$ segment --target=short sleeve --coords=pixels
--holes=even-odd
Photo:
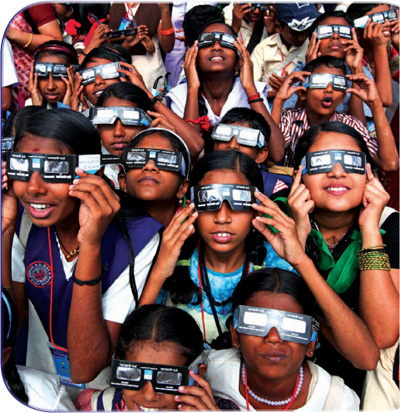
[[[14,234],[13,242],[12,247],[12,279],[14,282],[25,283],[25,265],[24,261],[25,253],[25,248],[22,244],[17,234]]]
[[[38,28],[52,21],[56,21],[56,17],[54,9],[51,3],[44,3],[34,6],[30,7],[28,10],[29,14],[34,22]]]

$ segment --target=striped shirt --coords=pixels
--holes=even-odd
[[[299,109],[287,109],[282,112],[281,118],[279,126],[284,137],[285,145],[285,149],[284,166],[293,166],[294,160],[294,152],[298,142],[303,133],[310,128],[307,117],[306,110],[298,108]],[[369,151],[372,157],[377,152],[378,148],[378,144],[377,139],[369,134],[368,130],[362,122],[353,116],[347,114],[334,112],[330,120],[342,122],[356,129],[363,137],[367,145]]]

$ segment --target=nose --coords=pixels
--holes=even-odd
[[[326,87],[325,90],[326,91],[331,92],[333,91],[333,87],[331,82],[329,82]]]
[[[27,191],[27,193],[31,196],[43,195],[47,192],[45,184],[40,175],[36,170],[31,176],[28,182]]]
[[[239,145],[235,136],[234,135],[228,145],[228,148],[232,150],[238,150],[240,149],[240,145]]]
[[[336,163],[333,168],[329,173],[328,171],[328,176],[334,177],[335,178],[339,178],[346,175],[346,173],[342,167],[340,163]]]
[[[155,391],[151,382],[149,381],[148,380],[141,390],[143,400],[149,402],[153,402],[159,400],[161,396],[159,393],[155,392]]]
[[[264,341],[266,342],[275,343],[282,341],[283,341],[280,337],[279,333],[276,327],[272,327],[269,331],[267,335],[264,337]]]
[[[156,165],[154,161],[153,160],[149,160],[144,166],[142,169],[143,171],[158,172],[159,170]]]
[[[216,212],[214,220],[215,223],[222,224],[230,223],[231,221],[231,209],[227,201],[224,201],[222,204],[220,209]]]
[[[55,87],[54,78],[51,72],[48,76],[47,89],[54,89]]]
[[[114,124],[114,136],[117,137],[124,137],[125,135],[125,128],[120,119],[117,119],[115,123]]]
[[[212,46],[212,50],[218,50],[222,49],[222,47],[219,41],[220,40],[215,40],[214,44]]]
[[[339,39],[339,35],[337,30],[336,32],[334,29],[332,36],[331,35],[331,39],[335,39],[335,40]]]
[[[306,30],[302,32],[298,32],[297,31],[296,36],[299,42],[303,42],[307,39],[308,35],[308,31]]]
[[[102,84],[104,83],[104,79],[102,78],[100,74],[98,74],[95,79],[95,84]]]

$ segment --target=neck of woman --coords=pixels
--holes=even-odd
[[[233,251],[225,252],[227,253],[214,251],[206,244],[204,244],[204,248],[203,250],[205,262],[207,267],[212,270],[216,272],[223,273],[230,273],[235,271],[245,264],[244,263],[246,256],[245,245],[244,243],[240,245]]]
[[[78,212],[77,214],[55,225],[55,231],[61,247],[62,244],[62,250],[65,248],[64,254],[67,254],[67,252],[74,251],[78,246],[78,233],[80,228],[79,223],[79,217]]]
[[[214,107],[220,107],[222,110],[222,107],[226,102],[230,93],[232,90],[234,82],[234,78],[233,74],[228,74],[224,72],[220,73],[214,73],[212,78],[206,77],[201,77],[201,90],[205,98],[206,98],[213,110],[216,115],[220,115],[214,109]]]
[[[151,201],[147,202],[143,201],[140,204],[143,210],[149,214],[153,218],[160,223],[166,228],[168,226],[175,214],[177,209],[177,205],[176,202],[166,201]]]

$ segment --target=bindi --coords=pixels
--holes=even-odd
[[[33,147],[32,152],[38,152],[41,150],[38,148],[34,148]]]

